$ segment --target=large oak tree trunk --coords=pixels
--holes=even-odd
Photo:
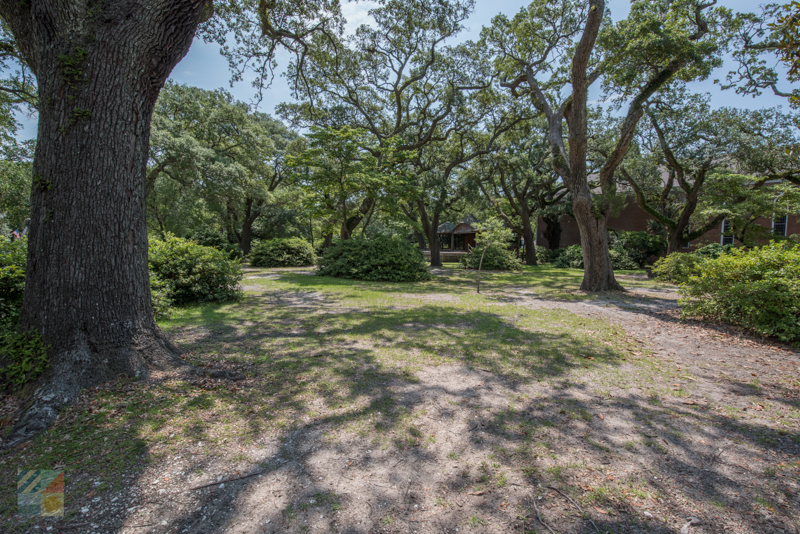
[[[615,278],[608,249],[608,241],[607,222],[605,217],[597,218],[593,212],[591,195],[587,192],[583,194],[573,194],[573,206],[574,216],[579,228],[584,265],[584,276],[580,289],[594,292],[612,290],[624,290]]]
[[[162,334],[153,320],[147,260],[146,193],[146,170],[152,110],[162,85],[175,65],[187,53],[207,0],[107,0],[103,3],[31,2],[17,4],[18,12],[9,12],[11,0],[2,0],[0,8],[19,42],[31,44],[27,57],[37,76],[40,102],[38,140],[35,158],[26,286],[20,329],[38,329],[49,348],[49,365],[28,402],[27,409],[6,444],[13,445],[44,429],[55,417],[59,407],[73,400],[79,390],[119,376],[145,376],[149,370],[183,366],[176,350]]]

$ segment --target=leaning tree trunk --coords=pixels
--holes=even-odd
[[[49,366],[40,379],[22,417],[5,445],[16,444],[41,431],[55,418],[58,408],[74,399],[79,390],[119,376],[142,377],[150,370],[182,366],[177,350],[165,338],[153,320],[147,259],[148,247],[146,220],[146,170],[152,110],[160,90],[173,67],[187,53],[207,0],[107,0],[103,3],[17,2],[21,10],[9,18],[9,0],[1,0],[0,7],[18,42],[33,43],[28,57],[38,79],[39,111],[38,143],[33,166],[34,174],[25,294],[20,327],[24,331],[37,329],[48,346]]]
[[[580,194],[573,194],[573,206],[574,216],[579,228],[584,264],[584,276],[580,289],[591,292],[613,290],[624,290],[615,278],[608,249],[608,235],[605,217],[597,218],[593,212],[591,194],[587,192]]]

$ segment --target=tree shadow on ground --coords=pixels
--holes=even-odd
[[[116,383],[91,393],[25,451],[1,456],[4,472],[26,457],[36,467],[64,461],[81,486],[68,488],[71,509],[95,506],[91,499],[110,493],[93,485],[120,479],[117,504],[102,499],[102,516],[87,514],[103,529],[118,532],[456,532],[543,532],[532,499],[546,524],[560,532],[679,532],[687,516],[698,515],[716,532],[739,521],[746,532],[770,532],[779,525],[788,530],[800,511],[790,478],[795,468],[779,466],[797,455],[798,432],[778,432],[766,423],[748,422],[675,399],[659,400],[622,388],[603,396],[580,381],[581,376],[624,367],[624,352],[602,341],[605,334],[586,334],[585,323],[560,310],[546,310],[524,319],[511,312],[432,304],[423,308],[347,307],[330,294],[316,295],[313,282],[299,290],[250,295],[238,306],[204,306],[170,328],[193,364],[233,367],[248,377],[241,383],[172,376],[156,377],[145,383]],[[61,444],[67,435],[82,435],[68,451]],[[575,505],[547,486],[557,487],[579,504]],[[131,470],[132,464],[150,463],[150,468]],[[80,524],[82,518],[73,516],[65,524]]]

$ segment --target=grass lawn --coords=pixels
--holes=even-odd
[[[475,273],[447,266],[428,283],[373,283],[313,276],[304,270],[246,269],[241,302],[181,308],[160,325],[194,365],[236,370],[247,378],[237,382],[157,373],[145,382],[118,381],[87,392],[48,431],[20,450],[0,452],[0,531],[33,531],[33,526],[86,524],[86,532],[373,532],[521,532],[546,531],[538,517],[558,532],[588,532],[598,525],[609,531],[677,532],[690,514],[717,524],[708,531],[762,531],[761,527],[797,529],[799,463],[790,454],[799,443],[800,405],[788,395],[800,386],[779,372],[766,382],[746,385],[731,403],[719,384],[726,373],[692,367],[703,362],[659,339],[662,334],[685,341],[693,332],[638,312],[662,301],[670,288],[646,279],[641,272],[620,273],[623,285],[637,292],[598,296],[579,292],[582,271],[535,266],[518,273],[482,273],[481,294],[475,292]],[[66,519],[15,518],[14,473],[20,468],[64,468],[67,475]],[[757,475],[737,473],[734,458],[748,458]],[[782,400],[762,398],[772,385],[786,392]],[[723,334],[704,331],[710,342],[727,345]],[[754,353],[749,345],[730,358]],[[759,413],[741,411],[756,402]]]

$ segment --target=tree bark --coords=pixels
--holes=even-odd
[[[584,277],[580,289],[592,292],[623,289],[615,279],[608,250],[607,221],[607,213],[595,214],[593,209],[592,194],[588,184],[587,159],[588,138],[587,101],[589,86],[587,72],[589,61],[602,20],[605,4],[604,0],[598,0],[590,7],[583,33],[574,53],[571,72],[572,100],[565,109],[570,136],[568,186],[573,196],[573,213],[579,228],[584,262]],[[551,136],[555,120],[561,121],[560,112],[551,121]],[[559,135],[558,142],[563,143],[563,136]]]
[[[525,264],[532,266],[537,265],[537,260],[534,242],[535,242],[535,238],[531,220],[527,213],[523,210],[521,214],[523,229],[522,237],[524,238],[525,244]]]
[[[417,205],[420,216],[421,224],[427,236],[431,255],[430,262],[430,267],[442,267],[441,257],[438,237],[439,213],[434,213],[432,221],[429,219],[423,200],[418,200]]]
[[[245,211],[242,223],[242,230],[240,236],[238,236],[238,242],[243,254],[247,256],[251,250],[252,244],[252,228],[254,223],[261,214],[261,209],[262,201],[256,201],[251,198],[246,198]]]
[[[584,266],[584,276],[581,286],[582,290],[595,292],[613,290],[623,290],[614,275],[608,248],[607,215],[598,218],[593,212],[591,195],[587,186],[585,191],[577,194],[573,191],[573,208],[574,216],[579,228]]]
[[[413,229],[413,233],[417,241],[418,245],[421,250],[425,250],[426,246],[426,242],[424,234]]]
[[[40,432],[56,417],[58,408],[74,399],[79,390],[119,376],[142,377],[151,369],[166,369],[185,365],[154,322],[150,296],[146,215],[146,166],[153,106],[169,73],[188,51],[207,0],[106,0],[98,14],[91,3],[0,0],[0,14],[9,23],[17,40],[31,45],[29,61],[37,76],[40,101],[37,151],[35,155],[26,287],[20,327],[22,331],[38,330],[48,346],[49,366],[38,381],[24,413],[5,446],[17,444]]]
[[[562,229],[559,220],[560,216],[555,216],[553,217],[541,217],[545,224],[545,228],[543,231],[543,236],[547,241],[549,250],[554,250],[559,248],[560,244],[560,238]]]

